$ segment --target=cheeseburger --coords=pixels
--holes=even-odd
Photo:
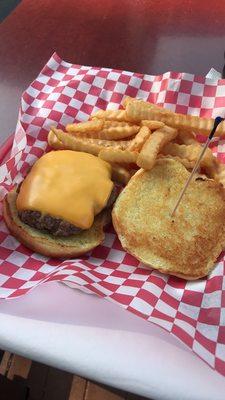
[[[28,174],[18,188],[8,193],[3,202],[3,213],[6,224],[13,235],[21,242],[31,249],[49,257],[71,257],[80,255],[92,249],[101,243],[104,238],[103,226],[109,221],[110,209],[116,197],[113,183],[111,179],[111,166],[106,162],[90,154],[66,150],[51,151],[40,158],[33,166]]]

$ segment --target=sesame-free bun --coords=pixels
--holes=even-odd
[[[28,225],[22,222],[18,216],[16,205],[17,192],[14,190],[7,194],[3,201],[3,216],[6,224],[9,230],[19,241],[32,250],[46,256],[51,257],[70,258],[79,256],[91,250],[97,246],[103,241],[105,236],[103,228],[110,220],[110,211],[105,209],[100,214],[96,216],[93,224],[91,228],[80,233],[66,237],[57,237],[43,232],[31,227]]]
[[[199,177],[193,179],[172,219],[171,214],[181,191],[190,174],[180,162],[170,159],[159,159],[151,171],[139,170],[131,179],[116,201],[112,214],[113,224],[124,249],[146,265],[159,271],[189,280],[197,279],[208,275],[213,268],[215,262],[225,245],[225,192],[222,186],[213,180]]]

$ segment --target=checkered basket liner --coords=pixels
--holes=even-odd
[[[67,281],[84,291],[102,296],[139,316],[164,328],[182,341],[215,370],[225,375],[225,270],[224,265],[225,257],[222,253],[210,277],[194,282],[189,282],[173,277],[169,277],[156,271],[144,268],[136,259],[124,251],[112,227],[108,227],[104,243],[82,258],[69,260],[50,259],[34,253],[19,243],[8,231],[1,216],[0,225],[0,299],[13,298],[23,295],[39,284],[50,281]],[[225,102],[225,80],[214,81],[204,77],[185,73],[170,72],[157,76],[152,76],[106,68],[73,65],[62,60],[58,55],[54,54],[37,77],[22,95],[20,111],[12,149],[7,161],[0,168],[0,193],[1,199],[14,184],[20,182],[28,169],[47,149],[47,134],[52,124],[62,128],[68,123],[87,120],[90,114],[100,109],[118,109],[124,96],[140,97],[180,113],[204,116],[224,116]],[[213,144],[213,150],[221,160],[225,162],[225,142],[216,140]]]

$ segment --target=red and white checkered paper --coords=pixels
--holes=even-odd
[[[181,340],[213,368],[225,376],[225,269],[224,264],[225,258],[223,253],[218,260],[215,268],[209,277],[195,282],[186,282],[180,279],[166,276],[156,271],[144,268],[138,261],[123,250],[112,227],[108,228],[104,243],[82,258],[64,261],[56,259],[49,259],[33,252],[21,245],[8,231],[1,216],[0,227],[0,298],[13,298],[23,295],[33,288],[42,283],[55,280],[71,282],[81,289],[104,297],[143,318],[161,326]],[[54,54],[36,79],[22,95],[20,112],[12,150],[9,160],[0,167],[1,197],[16,183],[20,181],[28,169],[47,149],[47,134],[52,124],[62,128],[68,123],[87,120],[90,114],[100,109],[118,109],[124,96],[138,97],[164,106],[180,113],[207,116],[224,115],[225,105],[225,80],[213,81],[204,77],[184,73],[168,72],[159,76],[153,76],[105,68],[88,67],[70,64],[61,60],[58,55]],[[225,160],[225,141],[216,141],[213,146],[218,157]]]

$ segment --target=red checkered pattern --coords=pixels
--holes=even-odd
[[[195,282],[188,282],[161,274],[157,271],[146,269],[138,261],[123,250],[112,227],[108,229],[104,243],[82,258],[63,261],[50,259],[34,253],[26,248],[10,235],[1,217],[0,224],[0,298],[14,298],[25,294],[32,288],[44,282],[56,280],[70,282],[84,290],[105,297],[126,309],[166,329],[182,341],[213,368],[225,376],[225,258],[222,253],[210,277]],[[159,76],[151,76],[105,68],[95,68],[69,64],[54,54],[35,81],[27,89],[22,96],[20,113],[12,150],[7,162],[0,167],[0,195],[4,196],[15,182],[19,182],[33,162],[47,150],[46,136],[52,124],[63,128],[67,123],[86,120],[92,112],[105,108],[118,109],[124,96],[131,96],[145,99],[178,112],[204,116],[224,116],[225,104],[225,80],[213,81],[206,78],[184,73],[168,72]],[[218,141],[213,144],[215,152],[221,160],[225,159],[225,141]]]

